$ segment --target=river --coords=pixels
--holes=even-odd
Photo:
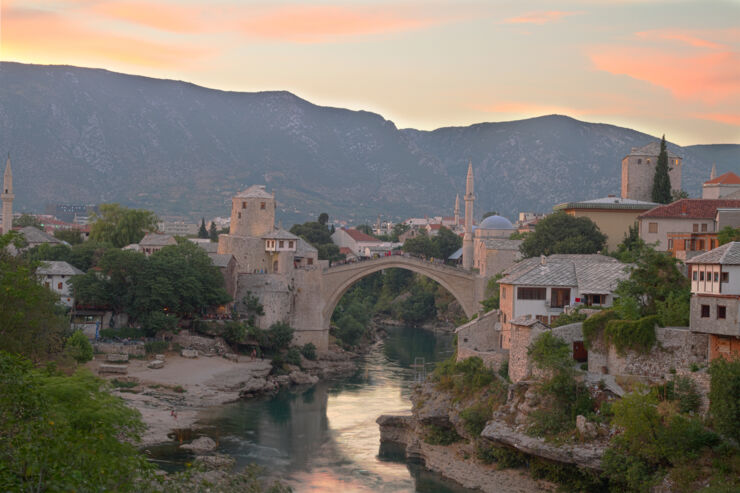
[[[381,414],[410,413],[411,404],[409,397],[413,382],[432,369],[435,362],[448,358],[453,352],[452,335],[438,334],[418,328],[388,327],[389,336],[365,356],[356,375],[332,381],[322,381],[310,388],[297,391],[283,391],[273,396],[245,400],[213,408],[206,412],[200,422],[205,427],[203,431],[216,439],[219,444],[218,451],[236,458],[237,468],[255,462],[291,486],[297,492],[409,492],[460,493],[469,491],[416,464],[406,462],[403,455],[385,449],[379,454],[379,430],[375,420]],[[421,362],[426,363],[423,369],[414,365]]]

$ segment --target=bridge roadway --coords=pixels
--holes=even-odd
[[[482,285],[480,277],[473,273],[459,268],[438,263],[407,255],[392,255],[377,258],[331,266],[323,269],[321,283],[323,306],[323,316],[326,321],[330,319],[337,304],[341,298],[354,283],[375,272],[391,268],[403,268],[426,276],[437,282],[451,293],[457,299],[466,315],[470,317],[479,311]]]

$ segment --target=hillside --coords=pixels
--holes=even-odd
[[[372,219],[379,213],[392,216],[450,214],[456,193],[463,193],[466,165],[472,159],[476,175],[476,216],[493,209],[511,217],[519,210],[547,211],[558,202],[596,197],[619,192],[619,162],[632,146],[642,145],[655,138],[626,128],[588,123],[556,115],[511,122],[482,124],[431,131],[399,130],[393,123],[374,113],[316,106],[288,92],[237,93],[208,89],[191,84],[68,66],[41,66],[0,62],[0,150],[12,152],[17,210],[41,211],[48,202],[80,203],[119,202],[131,206],[150,208],[163,215],[201,216],[228,215],[230,195],[251,184],[263,183],[276,192],[280,209],[278,216],[286,222],[301,221],[325,211],[338,218]],[[685,158],[683,187],[695,196],[716,160],[719,173],[740,168],[739,145],[670,147]]]

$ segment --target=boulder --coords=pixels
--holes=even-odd
[[[156,361],[157,360],[165,361],[165,355],[163,354],[156,354],[155,357]]]
[[[106,361],[111,362],[128,362],[129,360],[129,355],[125,353],[110,353],[106,355]]]
[[[316,376],[310,375],[301,371],[292,371],[289,375],[291,382],[295,385],[312,385],[317,383],[319,379]]]
[[[185,358],[197,358],[198,356],[198,350],[194,349],[185,349],[181,350],[181,356]]]
[[[594,438],[598,435],[598,431],[597,426],[593,423],[588,422],[586,418],[579,414],[576,418],[576,427],[578,431],[583,437],[588,438]]]
[[[188,444],[181,445],[180,448],[193,451],[194,452],[209,452],[215,450],[217,446],[216,442],[212,439],[204,436],[205,437],[200,437],[194,440]]]
[[[155,369],[160,369],[164,367],[164,361],[157,359],[150,361],[147,365],[148,368]]]
[[[233,353],[224,353],[223,356],[225,359],[237,362],[239,357],[237,354]]]
[[[100,373],[127,374],[127,370],[128,366],[127,365],[107,364],[101,364],[98,370],[99,374]]]
[[[202,456],[197,456],[194,461],[197,464],[201,464],[208,469],[229,469],[235,464],[235,459],[229,456],[222,454],[216,454],[212,455]]]

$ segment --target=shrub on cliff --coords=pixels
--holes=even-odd
[[[79,330],[73,333],[67,340],[65,344],[65,352],[79,363],[84,363],[93,359],[94,353],[92,345],[86,336]]]
[[[740,442],[740,360],[727,361],[721,358],[714,360],[710,367],[711,380],[709,398],[711,419],[717,431],[726,436]]]

